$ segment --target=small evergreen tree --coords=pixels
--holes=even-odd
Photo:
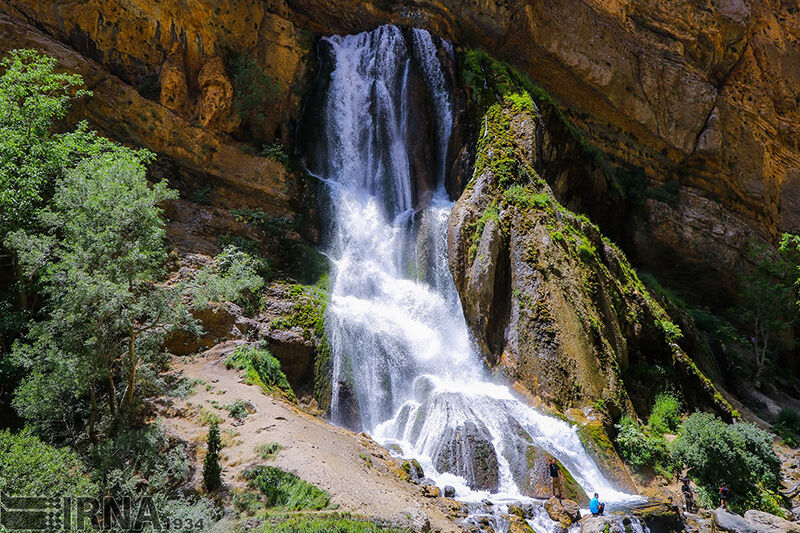
[[[221,466],[219,460],[219,451],[221,446],[221,442],[218,424],[215,423],[210,427],[207,439],[207,453],[204,460],[203,477],[203,483],[206,491],[211,492],[218,490],[221,485]]]

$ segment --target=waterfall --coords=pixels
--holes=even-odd
[[[334,422],[364,430],[401,456],[417,458],[437,485],[453,485],[460,499],[525,500],[530,493],[528,474],[532,458],[546,453],[557,457],[587,492],[600,491],[605,502],[622,502],[632,498],[613,489],[584,449],[574,426],[540,413],[520,401],[506,385],[494,381],[482,364],[470,336],[447,264],[446,227],[452,203],[444,191],[446,160],[453,120],[453,102],[441,58],[452,58],[452,47],[422,30],[403,31],[393,26],[383,26],[369,33],[322,38],[320,54],[324,65],[317,128],[311,155],[307,154],[308,170],[330,185],[330,241],[328,254],[333,264],[331,301],[325,323],[333,358],[331,415]],[[432,146],[431,177],[436,191],[423,202],[410,140],[429,134]],[[421,77],[434,118],[428,132],[409,130],[425,111],[411,93]]]

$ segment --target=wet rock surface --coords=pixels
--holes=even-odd
[[[439,472],[449,472],[464,477],[470,487],[477,490],[497,490],[499,478],[499,468],[496,454],[488,431],[478,423],[467,421],[464,425],[456,428],[449,428],[442,436],[441,442],[433,458],[434,465]]]

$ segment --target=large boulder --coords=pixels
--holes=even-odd
[[[447,472],[464,477],[470,487],[476,490],[485,490],[494,491],[498,489],[499,475],[499,468],[497,456],[492,441],[491,434],[481,422],[474,422],[469,420],[455,428],[448,428],[442,435],[441,441],[432,458],[435,468],[440,472]]]
[[[614,515],[610,515],[594,516],[590,514],[581,520],[580,533],[626,533],[619,517]]]
[[[562,528],[567,529],[573,524],[577,522],[581,519],[581,514],[579,506],[575,501],[567,499],[559,499],[552,497],[543,504],[546,511],[552,520],[557,521]]]
[[[465,317],[488,364],[499,366],[525,389],[561,410],[600,404],[611,419],[635,410],[631,399],[626,371],[639,361],[675,368],[676,385],[691,390],[698,405],[713,407],[729,415],[730,407],[674,342],[671,317],[639,279],[624,254],[585,217],[573,213],[559,203],[549,184],[536,171],[541,145],[538,125],[544,124],[529,93],[509,78],[491,88],[500,95],[484,112],[472,179],[450,213],[448,232],[448,262],[463,305]],[[496,80],[504,74],[499,67],[488,64]]]
[[[782,518],[762,511],[754,510],[748,510],[744,515],[744,519],[752,526],[766,533],[800,533],[800,525],[796,522],[791,522]]]
[[[752,525],[744,518],[737,514],[722,508],[718,508],[713,512],[712,521],[717,530],[732,533],[765,533],[761,529]]]

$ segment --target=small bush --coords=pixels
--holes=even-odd
[[[245,371],[245,378],[248,383],[258,385],[268,391],[275,392],[284,396],[291,400],[295,399],[293,391],[280,367],[280,362],[266,350],[250,345],[245,345],[237,348],[226,360],[226,367],[239,369]]]
[[[260,245],[257,241],[236,235],[227,234],[219,235],[219,245],[223,250],[229,246],[233,246],[250,256],[254,261],[253,266],[257,274],[266,280],[272,279],[273,274],[273,270],[271,262],[264,254]]]
[[[203,426],[208,426],[219,425],[223,421],[221,417],[215,413],[204,408],[202,408],[198,414],[198,422]]]
[[[270,507],[277,507],[288,511],[311,510],[320,510],[329,506],[330,500],[328,493],[305,481],[293,474],[274,467],[264,466],[257,466],[244,472],[243,476],[247,481],[250,488],[260,491],[265,496],[265,506]]]
[[[625,415],[616,427],[618,431],[616,441],[618,449],[623,458],[637,470],[641,472],[650,466],[658,473],[665,476],[669,476],[669,469],[671,465],[671,460],[667,443],[661,434],[653,434],[647,428],[640,426],[635,420]]]
[[[277,454],[282,448],[280,444],[273,442],[269,443],[265,443],[257,446],[255,451],[260,455],[262,459],[267,460],[274,458]]]
[[[250,413],[248,405],[244,400],[240,399],[236,399],[231,403],[224,406],[224,409],[229,412],[230,416],[237,420],[242,420],[247,417]]]
[[[773,422],[772,431],[781,438],[786,445],[792,447],[797,447],[800,442],[800,415],[796,410],[784,408],[778,413]]]
[[[684,336],[679,326],[675,324],[668,320],[658,320],[657,323],[659,327],[664,333],[667,342],[672,343],[676,343]]]
[[[648,425],[653,432],[658,434],[671,433],[677,430],[680,424],[680,415],[681,407],[680,402],[677,397],[669,393],[661,393],[656,398],[648,421]]]
[[[203,475],[203,484],[206,491],[213,492],[219,489],[222,483],[221,478],[221,473],[222,469],[219,460],[219,454],[221,442],[218,424],[213,424],[209,430],[207,441],[207,452],[204,460]]]
[[[588,261],[592,260],[595,256],[596,250],[591,244],[587,243],[580,243],[577,249],[578,254],[580,258],[584,261]]]
[[[264,280],[257,272],[262,266],[258,261],[243,251],[232,245],[228,245],[214,259],[213,265],[206,266],[199,270],[191,284],[191,292],[194,301],[193,305],[197,308],[204,308],[211,302],[235,302],[251,310],[257,302],[258,294],[264,284]]]
[[[290,158],[282,144],[278,142],[276,143],[264,145],[262,149],[262,153],[267,157],[286,166],[290,163]]]

